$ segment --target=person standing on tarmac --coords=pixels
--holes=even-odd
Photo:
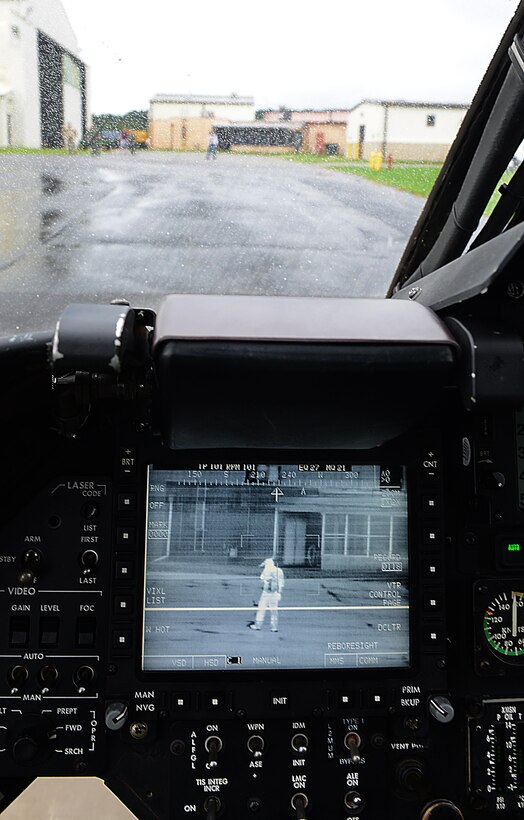
[[[284,574],[273,558],[266,558],[261,565],[263,568],[260,578],[263,586],[261,595],[258,603],[256,615],[254,623],[249,624],[249,628],[256,631],[260,630],[264,621],[266,612],[269,608],[270,614],[270,624],[272,632],[278,632],[278,608],[284,586]]]
[[[212,156],[215,161],[217,157],[218,146],[219,144],[218,136],[215,130],[213,129],[210,134],[208,143],[208,147],[206,157],[207,160]]]
[[[76,130],[69,121],[62,127],[62,134],[64,146],[71,155],[76,150],[77,134]]]

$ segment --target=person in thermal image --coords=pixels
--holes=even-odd
[[[284,586],[284,574],[273,558],[266,558],[261,565],[263,568],[260,578],[262,585],[262,592],[258,603],[256,615],[254,623],[249,624],[249,627],[254,630],[260,630],[264,621],[267,609],[270,611],[270,621],[271,631],[278,632],[278,608]]]

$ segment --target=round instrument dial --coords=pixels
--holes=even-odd
[[[485,611],[483,621],[483,629],[485,637],[491,649],[502,659],[508,662],[517,662],[524,661],[524,587],[522,591],[509,589],[502,592],[490,601]]]

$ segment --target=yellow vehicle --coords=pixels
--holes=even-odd
[[[147,130],[143,129],[129,129],[128,132],[129,136],[134,135],[135,139],[135,143],[136,147],[141,148],[145,148],[149,147],[149,136]]]

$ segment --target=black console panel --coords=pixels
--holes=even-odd
[[[163,385],[137,377],[140,390],[114,395],[84,367],[84,375],[36,373],[22,380],[7,372],[7,401],[2,436],[3,462],[0,543],[0,752],[4,805],[36,776],[99,775],[139,818],[207,818],[425,820],[443,817],[519,816],[524,808],[524,478],[524,417],[508,404],[470,412],[463,406],[456,369],[440,380],[431,406],[400,433],[363,448],[349,432],[347,447],[275,447],[255,438],[253,446],[203,448],[176,446],[177,428],[166,429]],[[264,401],[270,378],[261,366],[259,401],[270,415],[271,404]],[[377,389],[369,402],[381,402],[384,415],[395,396]],[[207,444],[213,439],[213,395],[209,395]],[[305,402],[301,425],[315,430]],[[198,436],[187,418],[184,439]],[[240,391],[235,414],[245,413]],[[334,425],[329,438],[344,436]]]

